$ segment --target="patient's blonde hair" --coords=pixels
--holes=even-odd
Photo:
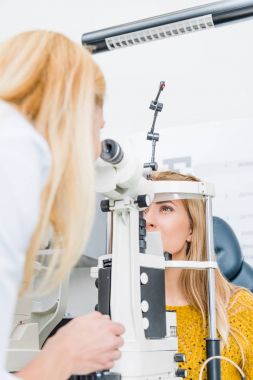
[[[200,199],[184,199],[182,202],[188,214],[192,233],[192,238],[187,257],[188,260],[196,260],[203,261],[207,260],[206,239],[205,206],[205,202]],[[216,301],[217,329],[222,339],[223,345],[228,343],[229,332],[233,335],[240,348],[244,360],[244,356],[238,336],[240,332],[231,330],[228,318],[228,313],[229,303],[233,294],[240,288],[228,282],[218,268],[216,271]],[[193,306],[201,312],[204,328],[207,324],[208,307],[207,292],[207,283],[208,285],[207,271],[187,270],[182,270],[180,282],[185,296],[189,304]],[[175,172],[168,171],[166,172],[153,172],[150,179],[157,181],[169,180],[176,181],[201,181],[192,175],[185,175]]]
[[[93,217],[94,203],[93,174],[93,147],[92,126],[96,104],[102,106],[105,89],[105,83],[102,73],[87,50],[60,34],[48,31],[32,31],[19,34],[6,42],[0,47],[0,99],[10,103],[28,119],[36,130],[47,140],[52,156],[52,165],[48,181],[41,198],[41,212],[40,219],[32,238],[27,253],[23,279],[22,292],[26,291],[33,277],[35,258],[44,233],[49,223],[53,225],[55,234],[54,245],[57,249],[51,260],[45,277],[47,285],[54,286],[60,282],[71,268],[77,261],[87,241]]]

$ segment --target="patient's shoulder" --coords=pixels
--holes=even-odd
[[[249,291],[243,288],[238,288],[231,297],[228,307],[228,312],[229,316],[233,316],[241,314],[247,319],[247,315],[250,319],[252,318],[253,308],[253,294]]]

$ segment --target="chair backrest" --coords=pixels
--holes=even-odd
[[[224,276],[230,281],[235,284],[247,288],[253,292],[253,268],[247,263],[244,260],[238,240],[234,232],[227,222],[222,219],[218,217],[213,217],[214,239],[214,246],[216,255],[219,267]]]

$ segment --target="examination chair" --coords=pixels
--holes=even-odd
[[[218,217],[213,217],[213,222],[214,244],[215,251],[219,267],[224,276],[231,282],[237,285],[242,286],[248,289],[253,293],[253,268],[247,263],[244,260],[238,240],[235,234],[229,224],[222,219]]]

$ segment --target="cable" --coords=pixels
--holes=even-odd
[[[230,359],[224,356],[213,356],[209,358],[203,363],[203,364],[200,370],[199,379],[200,380],[202,380],[203,372],[205,367],[208,363],[214,359],[222,359],[228,362],[234,366],[240,373],[242,378],[242,380],[246,380],[245,374],[244,373],[240,367],[234,362]]]

